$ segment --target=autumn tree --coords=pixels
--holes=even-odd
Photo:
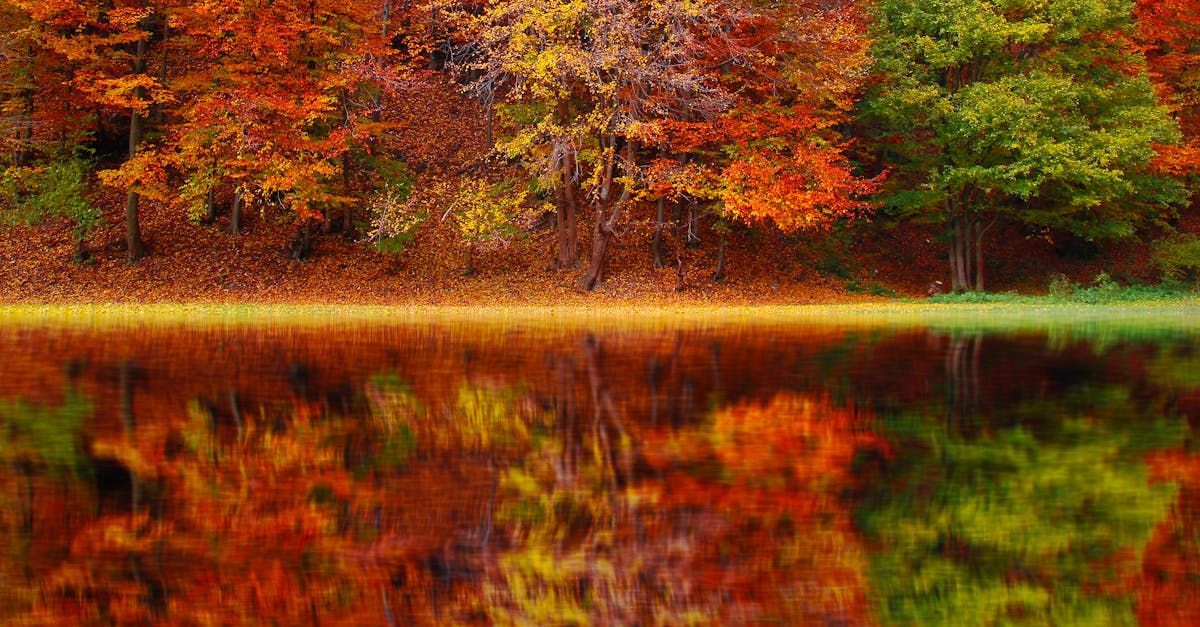
[[[18,167],[28,164],[33,159],[34,145],[34,116],[37,92],[35,69],[37,48],[31,36],[31,25],[29,16],[17,7],[5,3],[0,5],[0,76],[4,76],[0,88],[0,144],[7,155],[11,155],[11,165]]]
[[[112,118],[128,118],[129,164],[141,138],[148,105],[168,101],[169,95],[143,73],[149,45],[146,29],[159,9],[144,3],[101,3],[72,1],[36,2],[13,0],[2,5],[5,27],[4,76],[12,82],[3,105],[16,132],[5,137],[12,142],[13,169],[5,176],[11,204],[28,218],[62,215],[74,222],[75,259],[84,260],[88,255],[86,241],[101,214],[87,196],[92,165],[89,159],[97,130]],[[127,252],[132,262],[142,255],[137,186],[131,183],[127,197]]]
[[[509,157],[520,158],[555,196],[557,207],[557,266],[572,267],[577,261],[578,213],[590,205],[594,229],[590,259],[581,284],[589,290],[597,286],[603,274],[609,244],[642,182],[639,142],[633,130],[637,124],[662,118],[712,117],[729,108],[731,97],[714,68],[724,63],[734,65],[750,52],[730,35],[749,16],[748,8],[731,3],[708,0],[699,4],[668,1],[613,0],[564,4],[513,0],[488,5],[480,16],[466,19],[475,55],[463,66],[479,76],[473,83],[475,93],[502,100],[514,133],[500,141],[498,149]]]
[[[1136,39],[1144,52],[1149,66],[1149,74],[1165,105],[1172,111],[1180,126],[1184,139],[1180,146],[1163,147],[1160,163],[1167,172],[1177,174],[1196,173],[1200,166],[1200,42],[1200,4],[1194,0],[1138,0],[1135,9],[1137,24]]]
[[[1158,144],[1175,143],[1179,134],[1167,111],[1155,101],[1143,59],[1129,44],[1132,4],[1123,0],[1053,1],[1048,2],[942,1],[916,4],[900,0],[876,2],[873,47],[875,84],[862,108],[862,121],[877,141],[878,159],[896,172],[884,200],[901,215],[945,226],[952,288],[956,291],[984,290],[984,237],[1001,217],[1038,227],[1064,229],[1091,238],[1129,236],[1141,218],[1179,199],[1179,187],[1148,172]]]
[[[179,199],[193,217],[214,215],[217,191],[231,189],[230,231],[238,234],[244,207],[282,206],[291,210],[299,227],[295,256],[306,256],[313,222],[334,223],[334,209],[341,209],[340,226],[348,234],[352,229],[350,209],[365,192],[355,164],[364,160],[385,126],[380,120],[380,98],[383,91],[394,91],[401,77],[388,40],[391,16],[389,4],[370,0],[265,3],[249,0],[237,2],[198,1],[190,4],[180,18],[180,27],[194,42],[196,58],[179,81],[183,103],[178,124],[171,130],[167,153],[161,156],[174,164],[185,180]]]
[[[860,92],[867,64],[866,18],[859,3],[851,1],[815,2],[800,0],[757,11],[753,17],[740,24],[739,40],[754,50],[752,72],[724,72],[723,81],[734,81],[736,97],[727,111],[713,119],[679,119],[652,121],[639,129],[663,151],[654,170],[658,196],[713,204],[721,216],[751,225],[769,224],[786,232],[821,231],[837,221],[859,217],[871,209],[868,198],[878,187],[878,179],[859,176],[845,153],[848,142],[841,131]],[[723,273],[723,255],[718,260],[718,277]]]
[[[126,0],[103,2],[92,0],[53,0],[49,2],[25,0],[9,0],[27,14],[35,27],[33,36],[37,44],[59,57],[69,68],[71,94],[104,111],[128,117],[128,141],[127,162],[119,172],[123,175],[110,179],[117,185],[127,190],[126,215],[126,250],[129,261],[135,262],[145,254],[139,217],[139,205],[146,169],[137,157],[152,107],[171,101],[171,95],[162,83],[148,72],[153,23],[162,21],[168,1]]]

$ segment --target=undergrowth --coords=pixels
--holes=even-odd
[[[1012,292],[969,292],[934,295],[925,302],[949,304],[1108,304],[1200,300],[1200,294],[1185,283],[1169,279],[1157,285],[1146,285],[1138,284],[1122,285],[1113,280],[1107,273],[1101,273],[1088,285],[1074,283],[1061,274],[1050,279],[1047,295],[1029,295]]]

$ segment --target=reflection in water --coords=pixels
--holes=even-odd
[[[1200,415],[1199,345],[1193,337],[1103,345],[1023,336],[755,328],[603,334],[415,328],[130,331],[0,330],[0,529],[6,549],[0,564],[0,620],[7,622],[311,623],[732,624],[1193,624],[1200,616],[1200,466],[1193,438]]]

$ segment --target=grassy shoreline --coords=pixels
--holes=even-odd
[[[203,327],[340,326],[400,326],[463,325],[505,329],[650,330],[665,328],[711,328],[767,325],[860,328],[903,328],[922,327],[989,331],[1057,329],[1119,328],[1128,330],[1200,332],[1200,298],[1097,304],[1085,304],[1023,299],[1016,303],[940,303],[925,301],[884,301],[821,305],[663,306],[600,305],[596,306],[459,306],[240,304],[34,304],[0,305],[0,327],[59,327],[94,328],[198,326]]]

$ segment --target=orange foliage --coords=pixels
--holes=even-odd
[[[1151,76],[1164,102],[1173,109],[1184,135],[1184,141],[1180,146],[1163,147],[1158,165],[1165,171],[1175,175],[1200,172],[1200,49],[1195,42],[1200,41],[1200,3],[1195,0],[1138,0],[1135,11],[1138,22],[1137,39],[1145,54]]]
[[[1200,456],[1178,452],[1153,454],[1150,460],[1154,476],[1158,480],[1179,483],[1179,495],[1169,517],[1158,526],[1143,555],[1143,577],[1137,584],[1137,616],[1141,625],[1161,627],[1195,625],[1200,623]]]
[[[717,552],[695,551],[684,571],[701,589],[723,589],[729,599],[718,620],[779,620],[789,624],[870,623],[865,574],[866,556],[840,494],[852,485],[851,464],[856,452],[878,442],[866,429],[866,421],[852,408],[840,408],[826,399],[780,394],[767,403],[738,404],[715,412],[711,431],[657,432],[647,434],[643,450],[649,464],[668,478],[659,485],[671,487],[655,495],[655,506],[669,509],[712,508],[723,516],[717,537],[707,538],[706,545],[720,548]],[[715,482],[688,475],[686,460],[710,455],[727,474]]]

